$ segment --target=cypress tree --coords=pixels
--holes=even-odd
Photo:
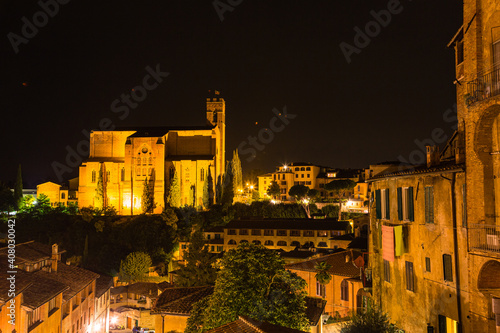
[[[154,198],[154,194],[150,185],[147,176],[145,180],[144,179],[144,184],[142,198],[142,202],[141,206],[144,213],[152,213],[152,212],[155,207]]]
[[[180,207],[181,196],[179,179],[176,170],[174,170],[174,175],[172,179],[170,184],[169,193],[167,198],[167,202],[169,203],[171,207]]]
[[[100,208],[104,208],[105,206],[105,202],[104,197],[105,199],[105,194],[104,183],[102,165],[99,171],[97,184],[96,193],[95,197],[97,202],[97,206]]]
[[[231,163],[231,168],[233,179],[233,194],[238,194],[240,189],[243,189],[242,171],[241,162],[239,156],[238,151],[237,149],[233,151],[233,157]]]

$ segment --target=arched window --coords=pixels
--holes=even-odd
[[[299,171],[299,167],[295,167],[295,171]]]
[[[246,240],[241,240],[240,243],[248,243],[248,241]]]
[[[311,169],[312,168],[308,167],[307,166],[306,171],[310,171]]]
[[[251,242],[255,245],[261,245],[261,242],[258,240],[254,240]]]
[[[92,172],[92,183],[96,182],[96,172],[94,169]]]
[[[291,244],[291,246],[298,247],[300,247],[300,242],[296,241],[292,241]]]
[[[278,241],[277,244],[277,246],[287,246],[287,242],[285,241]]]
[[[109,182],[111,177],[110,176],[110,171],[107,171],[106,174],[106,182]]]
[[[301,171],[305,171],[305,167],[301,167]]]
[[[65,197],[65,193],[61,193],[61,199],[63,199],[64,201]]]
[[[151,155],[148,159],[149,166],[150,165],[152,165],[152,159]]]
[[[348,282],[347,280],[343,280],[341,283],[341,300],[348,301],[349,299],[349,287]]]
[[[236,245],[237,244],[235,240],[232,239],[228,241],[228,245]]]
[[[121,171],[121,181],[125,181],[125,168],[122,168]]]
[[[140,152],[139,155],[137,158],[137,165],[140,165],[141,163],[141,161]]]
[[[274,242],[270,240],[266,240],[264,244],[264,245],[269,246],[273,246],[274,244]]]

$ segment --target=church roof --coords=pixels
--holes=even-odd
[[[205,125],[201,126],[168,126],[146,127],[119,127],[112,130],[113,131],[136,131],[129,137],[161,137],[165,135],[171,131],[181,131],[204,130],[211,130],[216,127],[212,125]]]

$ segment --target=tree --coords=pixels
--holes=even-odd
[[[352,321],[348,323],[341,329],[341,333],[395,333],[399,331],[394,324],[391,324],[388,315],[384,313],[379,309],[373,305],[369,303],[366,312],[362,312],[357,314],[353,316]]]
[[[9,211],[11,211],[15,209],[15,205],[16,205],[13,194],[9,187],[3,183],[0,183],[0,212]],[[31,198],[33,202],[34,198],[31,196],[27,196],[24,198]],[[21,200],[21,204],[19,208],[20,209],[23,207],[22,203],[25,200]]]
[[[120,273],[119,273],[121,280],[128,281],[135,281],[139,280],[147,274],[149,270],[149,268],[152,264],[152,260],[148,254],[144,252],[133,252],[128,254],[126,258],[121,262],[120,267]]]
[[[152,213],[156,205],[154,201],[154,192],[150,185],[147,176],[144,182],[143,191],[141,203],[142,209],[144,213]]]
[[[315,270],[317,270],[315,277],[318,282],[323,285],[327,285],[330,281],[332,277],[328,270],[330,270],[332,266],[325,261],[320,261],[322,262],[318,262],[315,266]]]
[[[18,167],[16,180],[14,188],[14,198],[15,206],[18,210],[21,205],[21,201],[23,197],[23,192],[22,194],[23,188],[23,183],[22,178],[21,165],[18,166]]]
[[[291,196],[293,197],[299,202],[306,198],[310,188],[304,185],[295,185],[291,187],[288,193],[290,197]]]
[[[239,156],[238,151],[237,149],[233,151],[233,157],[231,162],[231,166],[233,179],[233,194],[235,193],[239,193],[240,190],[243,189],[243,185],[242,172],[241,162]]]
[[[205,330],[215,328],[237,319],[239,315],[245,315],[255,319],[294,329],[305,330],[308,325],[308,321],[305,314],[305,293],[306,282],[296,274],[285,270],[284,261],[278,253],[263,246],[243,243],[236,248],[227,252],[219,263],[220,271],[217,276],[214,292],[205,303],[196,303],[193,310],[195,313],[204,306],[203,315],[188,319],[188,326],[197,328],[201,327]]]
[[[232,175],[233,169],[230,162],[225,169],[227,170],[223,177],[222,182],[222,203],[225,204],[232,205],[234,197],[233,186],[233,173]]]
[[[276,199],[276,197],[280,195],[281,191],[280,187],[277,182],[274,181],[273,180],[267,190],[267,194],[273,198]]]
[[[96,206],[99,208],[103,208],[106,206],[105,197],[106,197],[104,181],[103,176],[103,165],[101,162],[101,166],[98,175],[97,186],[95,191],[96,191],[95,197],[97,204]]]
[[[341,218],[342,204],[342,200],[344,200],[345,195],[347,191],[351,190],[356,186],[356,182],[353,181],[349,179],[340,179],[338,180],[334,180],[326,184],[325,183],[324,189],[327,191],[333,192],[339,203],[339,211],[338,219],[339,221],[343,218]]]
[[[179,181],[178,175],[176,170],[174,170],[174,174],[173,177],[170,182],[169,193],[167,198],[167,202],[169,203],[171,207],[179,208],[181,204],[180,182]]]
[[[201,286],[212,284],[215,282],[217,270],[214,266],[216,258],[213,254],[210,253],[201,231],[197,231],[192,234],[188,250],[185,255],[184,260],[186,261],[186,265],[179,270],[177,274],[176,284],[182,287]]]
[[[203,191],[203,203],[204,207],[208,209],[210,207],[213,205],[214,192],[213,185],[213,179],[211,175],[210,167],[209,166],[207,177],[206,177],[204,186]]]

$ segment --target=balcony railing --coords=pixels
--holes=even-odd
[[[473,224],[469,224],[469,242],[471,251],[473,249],[486,251],[500,253],[500,225]]]
[[[496,67],[491,71],[486,73],[479,76],[474,80],[467,83],[467,88],[466,103],[469,105],[478,101],[481,101],[500,94],[500,67]]]

